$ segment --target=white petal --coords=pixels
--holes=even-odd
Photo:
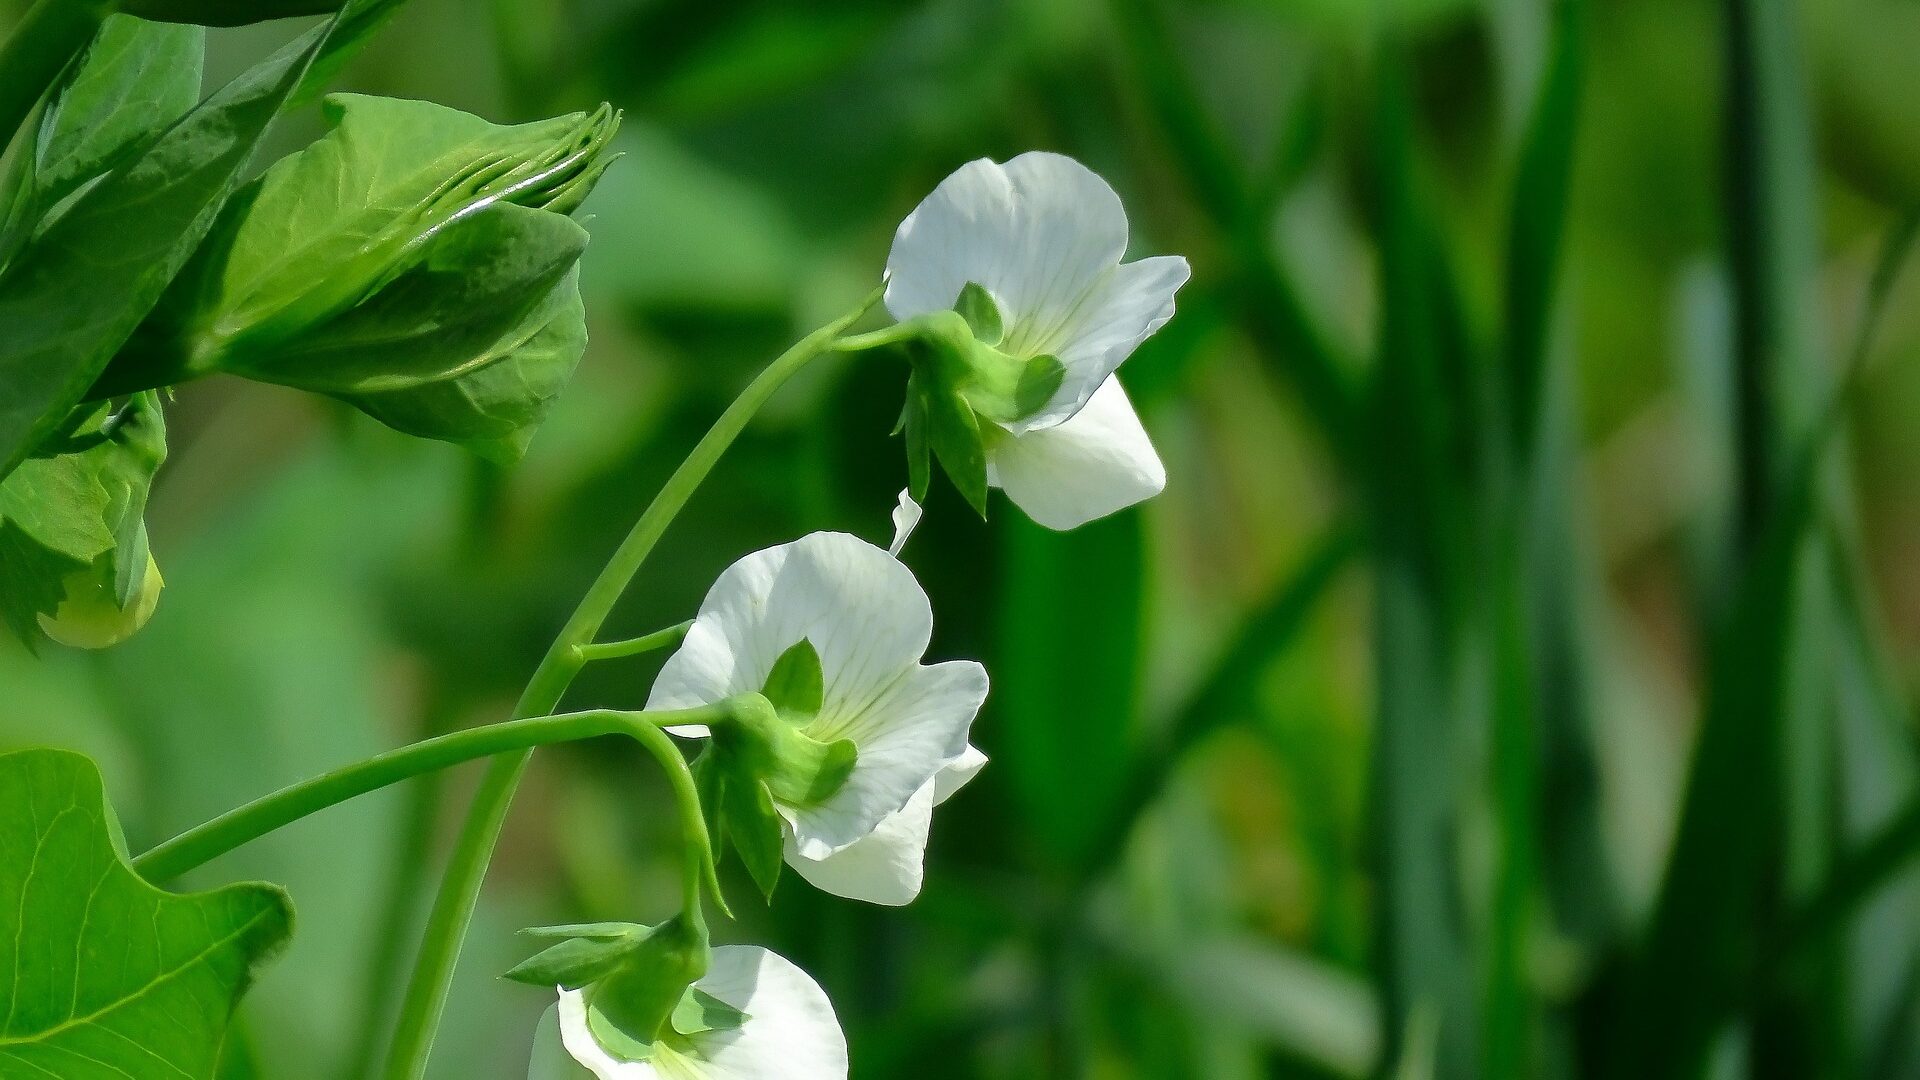
[[[1119,381],[1110,377],[1076,416],[1056,427],[995,438],[989,445],[989,479],[1040,525],[1065,531],[1157,495],[1165,487],[1165,470]]]
[[[630,1062],[615,1058],[604,1050],[593,1036],[588,1025],[586,1000],[582,991],[559,988],[559,1001],[552,1015],[556,1015],[561,1044],[572,1059],[599,1080],[655,1080],[662,1075],[651,1062]],[[540,1039],[537,1033],[535,1065],[543,1064],[539,1056]],[[559,1077],[568,1076],[565,1070],[556,1070]]]
[[[935,779],[935,805],[943,803],[973,779],[990,761],[983,752],[969,744],[961,756],[944,767]]]
[[[869,835],[821,859],[807,859],[792,838],[788,839],[786,859],[799,874],[819,889],[844,898],[889,906],[902,906],[911,902],[922,889],[924,858],[936,792],[936,782],[929,782],[916,792],[903,809],[884,818]]]
[[[815,533],[794,542],[748,555],[719,575],[681,646],[664,665],[648,699],[648,710],[694,707],[762,689],[777,657],[803,639],[810,640],[820,655],[824,680],[823,714],[859,715],[890,690],[925,652],[932,630],[930,603],[909,570],[883,550],[844,533]],[[675,733],[705,734],[689,728]]]
[[[714,1080],[844,1080],[849,1070],[846,1042],[828,997],[815,981],[790,961],[760,947],[735,945],[714,947],[709,972],[695,986],[746,1015],[746,1021],[736,1029],[711,1031],[689,1037],[691,1053],[663,1052],[660,1072],[671,1074],[674,1066],[686,1065],[686,1076]]]
[[[966,283],[974,282],[986,288],[999,305],[1005,325],[1063,321],[1089,290],[1122,259],[1127,241],[1127,219],[1118,197],[1103,179],[1068,156],[1033,151],[1001,164],[984,158],[968,163],[949,176],[900,224],[889,258],[885,303],[897,320],[952,307]]]
[[[1175,310],[1175,293],[1191,276],[1187,260],[1177,256],[1160,256],[1118,266],[1099,283],[1066,323],[1050,330],[1050,338],[1028,342],[1008,340],[1005,348],[1014,355],[1056,354],[1066,370],[1062,385],[1043,409],[1009,428],[1017,434],[1054,427],[1075,416],[1140,344],[1170,320]]]
[[[891,516],[895,529],[894,537],[887,553],[896,559],[922,517],[923,507],[904,489],[899,493],[897,505]]]
[[[888,816],[899,811],[949,763],[961,758],[967,747],[967,733],[987,694],[988,684],[985,669],[973,661],[952,661],[910,670],[864,711],[843,713],[824,711],[807,733],[824,742],[847,737],[856,743],[859,753],[852,773],[841,789],[819,806],[792,809],[790,813],[796,850],[806,859],[821,860],[867,836]]]
[[[580,1080],[594,1075],[577,1062],[565,1048],[560,1025],[558,1005],[548,1008],[536,1028],[528,1071],[528,1080]]]

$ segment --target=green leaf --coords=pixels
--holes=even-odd
[[[570,924],[523,928],[519,931],[520,935],[541,939],[558,939],[581,938],[589,940],[607,942],[619,940],[629,937],[637,931],[647,929],[631,923],[617,922],[598,922],[594,923]]]
[[[9,389],[0,402],[0,478],[4,478],[57,426],[83,397],[205,235],[223,198],[230,192],[259,139],[328,35],[323,26],[229,84],[168,130],[138,158],[110,174],[89,190],[14,261],[0,280],[0,322],[8,331],[0,341],[0,383]]]
[[[0,1021],[0,1075],[71,1077],[175,1076],[203,1080],[213,1077],[229,1020],[255,969],[281,947],[290,935],[292,908],[283,890],[269,884],[242,884],[200,894],[178,895],[156,889],[131,870],[115,841],[117,828],[96,767],[83,756],[54,750],[29,750],[0,757],[0,970],[11,971],[4,1021]]]
[[[782,653],[771,669],[762,692],[786,721],[795,724],[804,724],[818,715],[823,702],[824,680],[820,657],[810,640],[804,638]]]
[[[519,460],[535,432],[567,385],[587,347],[587,325],[576,274],[569,274],[530,315],[475,357],[477,362],[459,364],[471,374],[383,393],[356,394],[340,396],[384,424],[408,434],[458,443],[484,458],[505,464]]]
[[[982,285],[969,281],[962,290],[954,306],[970,328],[976,341],[990,347],[999,345],[1004,333],[1002,317],[998,306],[990,294]]]
[[[190,112],[200,101],[205,32],[201,26],[156,24],[125,15],[109,16],[70,79],[56,93],[44,115],[36,137],[34,196],[39,208],[50,208],[89,180],[104,174],[130,156],[144,150],[165,128]]]
[[[448,363],[479,364],[476,354],[516,325],[558,284],[585,244],[584,232],[559,217],[505,212],[503,206],[570,208],[597,177],[617,120],[609,108],[508,128],[434,104],[336,94],[323,107],[333,130],[306,150],[286,158],[229,203],[212,234],[106,380],[105,390],[148,388],[220,370],[328,393],[381,391],[463,373]],[[421,340],[445,334],[445,349],[419,356]]]

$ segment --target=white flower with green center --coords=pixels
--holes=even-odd
[[[1174,295],[1191,274],[1184,257],[1163,256],[1122,263],[1128,241],[1128,218],[1115,192],[1103,179],[1067,156],[1032,151],[1002,164],[983,159],[964,165],[945,180],[900,224],[888,262],[885,306],[902,322],[954,309],[965,315],[989,362],[1011,360],[1010,375],[998,378],[1010,407],[998,408],[972,393],[986,459],[986,476],[1038,523],[1066,530],[1149,498],[1164,488],[1166,472],[1115,373],[1135,348],[1174,315]],[[935,418],[935,451],[941,435]]]
[[[889,905],[905,904],[918,894],[932,808],[977,772],[986,759],[967,744],[968,731],[987,694],[987,673],[972,660],[921,665],[933,629],[930,603],[911,573],[886,551],[844,533],[820,533],[744,557],[718,577],[678,651],[664,665],[647,703],[648,710],[679,709],[763,693],[773,706],[770,716],[747,716],[712,733],[705,728],[673,728],[675,735],[715,737],[715,744],[696,766],[720,841],[736,848],[764,890],[771,891],[782,860],[823,889],[848,898]]]
[[[633,1060],[619,1051],[619,1039],[596,1017],[589,990],[559,988],[559,1004],[548,1010],[537,1029],[528,1080],[573,1080],[584,1072],[600,1080],[843,1080],[849,1072],[846,1041],[826,994],[802,969],[774,953],[754,946],[720,946],[712,949],[708,972],[694,983],[668,1029],[649,1046],[645,1060]]]

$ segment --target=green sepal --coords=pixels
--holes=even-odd
[[[767,901],[771,902],[784,865],[784,823],[775,806],[767,784],[756,777],[735,775],[728,778],[723,791],[730,838],[750,876]]]
[[[766,784],[771,794],[782,803],[798,806],[818,805],[838,791],[851,775],[857,762],[857,746],[852,740],[840,739],[827,744],[805,737],[783,741],[780,766],[767,777]]]
[[[777,659],[768,676],[762,694],[772,703],[782,719],[797,726],[811,721],[821,710],[824,692],[824,678],[819,654],[809,639],[803,639],[787,650]]]
[[[999,307],[989,292],[981,285],[970,281],[963,288],[955,304],[954,308],[966,322],[975,341],[989,347],[998,346],[1004,335],[1003,319]]]
[[[690,987],[670,1017],[669,1024],[680,1035],[689,1036],[717,1030],[735,1030],[747,1020],[747,1015],[697,987]]]
[[[1040,411],[1050,402],[1063,384],[1066,369],[1058,357],[1048,354],[1030,358],[1022,369],[1015,393],[1016,419],[1023,419]]]
[[[577,938],[595,941],[612,941],[623,940],[631,936],[636,929],[649,929],[641,925],[623,922],[597,922],[596,923],[564,924],[524,928],[517,932],[522,936],[543,940]]]
[[[982,518],[986,518],[988,482],[984,441],[973,409],[960,392],[949,386],[933,386],[926,393],[928,443],[932,452],[960,493]]]
[[[524,984],[546,987],[563,986],[574,990],[613,974],[637,952],[651,932],[650,928],[635,926],[622,936],[610,939],[602,937],[573,937],[553,945],[504,973],[502,978]]]
[[[930,487],[931,467],[929,452],[927,407],[917,371],[909,377],[906,402],[902,414],[901,426],[904,430],[910,494],[918,502],[925,502]]]

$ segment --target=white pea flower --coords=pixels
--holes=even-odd
[[[1102,178],[1068,156],[1032,151],[1002,164],[983,159],[967,163],[943,181],[899,226],[889,258],[885,304],[900,321],[956,308],[969,284],[983,288],[998,309],[999,341],[987,343],[1018,361],[1053,356],[1063,369],[1057,389],[1031,413],[1011,420],[982,419],[989,480],[1041,525],[1066,530],[1155,496],[1166,484],[1163,466],[1114,372],[1139,344],[1173,317],[1175,292],[1190,278],[1187,260],[1165,255],[1123,264],[1128,238],[1128,218],[1115,192]]]
[[[968,731],[987,694],[986,671],[972,660],[921,665],[932,631],[931,604],[909,570],[885,551],[848,534],[819,533],[747,556],[719,575],[678,651],[665,664],[648,698],[648,710],[692,707],[764,692],[783,713],[777,734],[794,730],[814,749],[852,744],[851,766],[813,798],[792,785],[766,784],[787,864],[822,888],[844,897],[889,905],[905,904],[919,893],[931,808],[977,772],[986,759],[967,744]],[[783,673],[798,652],[813,664],[811,679],[793,680]],[[736,846],[753,869],[751,836],[743,842],[740,815],[730,811]],[[806,697],[785,688],[811,681],[811,700],[791,710],[781,696]],[[675,728],[675,735],[708,736],[706,728]]]
[[[707,974],[695,982],[692,989],[717,1001],[727,1013],[724,1021],[678,1025],[691,1031],[670,1030],[650,1045],[648,1059],[635,1061],[610,1051],[596,1032],[587,992],[560,988],[558,1004],[548,1010],[537,1028],[528,1080],[570,1080],[585,1071],[600,1080],[844,1080],[849,1071],[846,1041],[826,993],[799,967],[767,949],[751,946],[715,946]]]

